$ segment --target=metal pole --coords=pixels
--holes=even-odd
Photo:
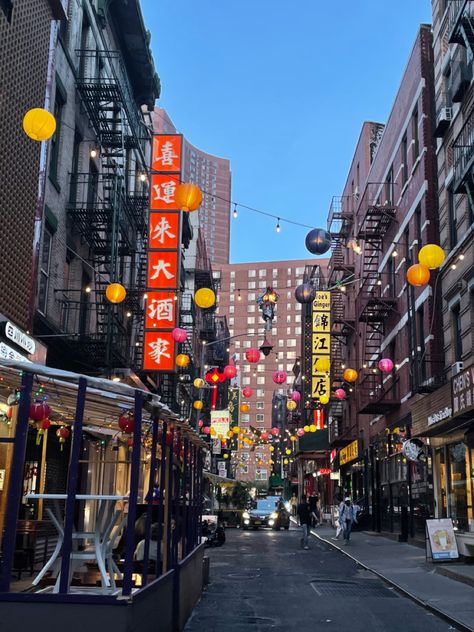
[[[126,542],[122,594],[124,596],[129,596],[132,590],[133,557],[135,545],[135,526],[140,467],[141,439],[142,408],[143,406],[143,392],[135,389],[134,424],[132,454],[130,478],[130,490],[128,506],[128,512],[126,532]]]
[[[82,431],[87,385],[87,381],[84,377],[79,379],[75,418],[73,429],[67,485],[67,495],[65,509],[64,530],[59,589],[60,594],[67,593],[69,588],[69,579],[70,557],[72,550],[72,536],[74,524],[75,498],[77,487],[79,468],[79,460],[81,453]]]
[[[24,373],[22,378],[20,402],[15,431],[15,436],[8,491],[5,525],[2,543],[2,555],[0,571],[0,592],[9,592],[17,528],[17,522],[23,487],[23,475],[27,441],[29,413],[33,380],[33,373]]]
[[[164,507],[164,494],[166,470],[166,442],[167,422],[162,422],[161,449],[160,475],[159,494],[158,523],[157,551],[156,574],[157,576],[163,572],[163,568],[161,568],[162,562],[161,545],[162,547],[163,533]]]
[[[147,583],[149,560],[149,554],[151,534],[152,515],[154,486],[155,482],[156,465],[157,461],[156,453],[158,437],[158,418],[154,416],[153,421],[152,438],[151,457],[149,478],[148,495],[145,532],[145,536],[144,559],[142,575],[142,584],[144,587]]]

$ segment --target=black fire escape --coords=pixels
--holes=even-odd
[[[70,345],[93,370],[110,372],[117,368],[140,369],[141,363],[143,308],[143,297],[146,287],[146,241],[148,198],[147,185],[140,177],[146,169],[142,143],[150,138],[144,123],[140,123],[140,109],[135,101],[120,54],[115,51],[79,50],[79,75],[76,86],[100,148],[100,172],[92,169],[87,173],[72,173],[70,202],[68,209],[74,231],[90,249],[89,258],[96,271],[94,278],[94,288],[79,333],[71,339]],[[105,289],[110,282],[120,282],[127,288],[127,298],[119,305],[110,304],[105,297]],[[70,312],[84,307],[65,297],[59,298],[71,324],[78,321]],[[135,149],[135,163],[130,152]]]
[[[388,239],[389,233],[397,218],[397,209],[391,200],[381,200],[382,193],[378,192],[378,183],[368,183],[357,213],[360,218],[357,239],[363,242],[361,277],[357,291],[356,306],[356,316],[361,325],[360,329],[359,354],[362,365],[360,378],[357,390],[358,398],[358,412],[364,414],[385,414],[401,403],[397,394],[398,380],[394,375],[384,383],[384,376],[377,368],[386,327],[397,310],[397,299],[394,293],[394,285],[387,274],[379,272],[381,257]]]

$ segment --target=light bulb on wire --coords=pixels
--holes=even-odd
[[[277,218],[276,232],[279,233],[281,230],[280,224],[279,221],[280,223],[280,218]]]
[[[235,203],[234,205],[233,214],[233,218],[236,219],[237,219],[238,215],[237,207]]]

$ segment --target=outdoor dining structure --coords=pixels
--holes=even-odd
[[[203,494],[202,475],[206,445],[190,425],[160,402],[160,397],[140,388],[100,378],[88,377],[31,363],[0,360],[0,535],[1,541],[0,590],[2,630],[41,629],[68,631],[109,629],[120,630],[181,630],[203,587],[203,546],[200,542],[201,507]]]

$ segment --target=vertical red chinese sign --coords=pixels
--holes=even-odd
[[[182,135],[159,135],[153,137],[151,164],[150,205],[148,232],[147,296],[145,308],[143,370],[171,372],[175,370],[175,343],[171,332],[178,324],[178,295],[180,274],[181,213],[175,201],[175,190],[181,179],[182,155]]]

